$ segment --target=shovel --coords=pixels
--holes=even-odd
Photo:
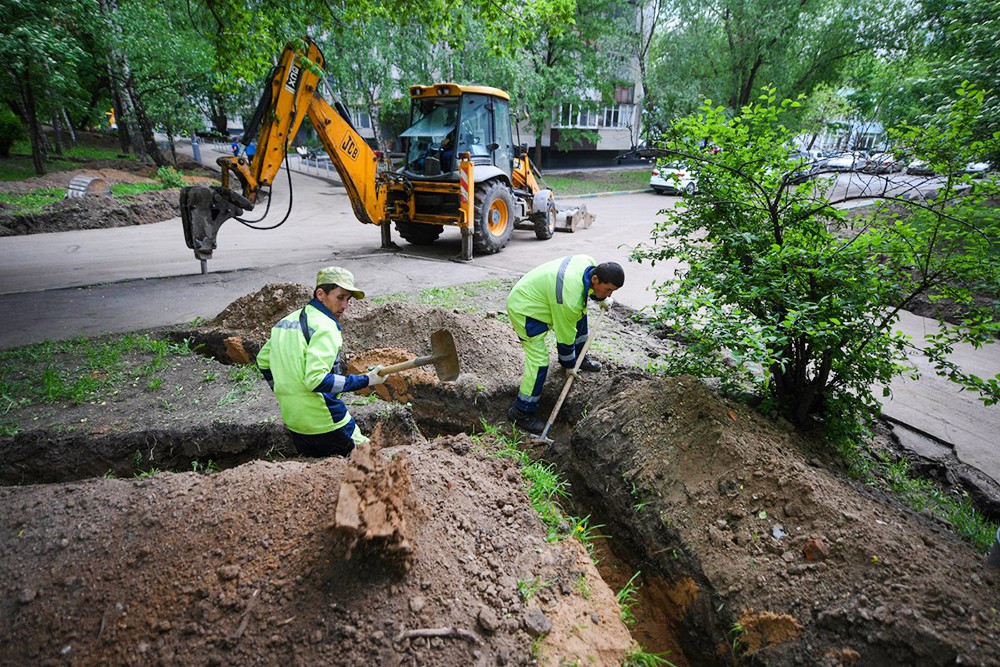
[[[530,436],[530,440],[534,442],[550,444],[554,441],[547,436],[568,394],[574,379],[574,374],[567,374],[565,382],[562,390],[543,430],[540,434]],[[573,370],[578,372],[589,347],[597,332],[603,320],[605,311],[602,310],[598,320],[593,327],[578,356]]]
[[[431,335],[431,355],[417,357],[408,361],[385,366],[378,371],[379,376],[383,376],[430,364],[434,364],[439,381],[454,381],[460,373],[457,353],[451,332],[447,330],[438,330]]]

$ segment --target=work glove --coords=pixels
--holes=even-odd
[[[604,311],[608,310],[614,305],[614,301],[612,297],[608,297],[603,300],[599,301],[600,308]]]
[[[571,376],[575,379],[579,379],[579,371],[574,363],[574,367],[565,367],[564,369],[567,376]]]
[[[386,380],[387,376],[381,375],[378,372],[384,367],[380,366],[375,366],[367,373],[368,381],[368,386],[371,387],[383,384]]]

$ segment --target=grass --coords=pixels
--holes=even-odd
[[[65,199],[67,190],[63,188],[47,188],[37,190],[24,194],[16,194],[0,193],[0,203],[12,209],[11,213],[17,215],[26,215],[41,212],[45,207]],[[130,183],[112,184],[110,188],[112,193],[115,197],[128,197],[146,192],[166,189],[173,186],[160,182],[140,182],[138,183]]]
[[[133,387],[140,387],[150,391],[164,391],[163,379],[159,374],[173,358],[189,356],[193,351],[188,340],[177,342],[147,334],[127,334],[92,339],[78,338],[66,341],[45,341],[24,347],[0,351],[0,436],[15,436],[20,429],[15,415],[18,409],[32,405],[70,403],[75,405],[109,399],[121,391],[134,391]],[[233,383],[234,400],[257,388],[258,372],[253,367],[233,367],[229,373],[229,381]]]
[[[577,517],[564,512],[559,499],[569,499],[569,485],[556,470],[554,464],[541,461],[532,461],[528,453],[521,448],[521,435],[519,431],[507,432],[499,425],[482,420],[482,432],[471,436],[473,442],[487,451],[488,455],[511,459],[519,465],[531,506],[547,529],[547,541],[553,542],[573,536],[585,546],[595,562],[593,544],[596,539],[606,537],[598,532],[601,526],[590,524],[590,517]]]
[[[620,607],[620,617],[623,623],[630,627],[634,625],[636,621],[634,614],[633,609],[638,599],[638,592],[641,584],[636,582],[642,571],[636,571],[621,590],[616,593],[616,598]]]
[[[217,405],[220,407],[238,402],[249,396],[255,396],[260,387],[261,375],[255,365],[238,365],[230,367],[228,375],[230,380],[234,385],[227,393],[218,400]]]
[[[641,190],[649,189],[649,183],[651,167],[644,167],[640,169],[597,169],[585,171],[574,172],[564,175],[544,175],[544,181],[553,191],[557,197],[566,197],[593,193]]]
[[[82,165],[76,160],[99,159],[135,160],[132,156],[121,157],[116,148],[107,148],[85,145],[78,145],[64,148],[62,156],[52,154],[48,156],[45,166],[47,173],[77,169]],[[15,143],[12,148],[10,157],[0,160],[0,181],[9,181],[22,180],[37,176],[32,162],[30,145],[27,140]]]
[[[663,666],[672,667],[677,667],[665,658],[663,653],[651,653],[647,652],[640,647],[636,647],[627,653],[622,663],[622,667],[659,667]]]
[[[994,543],[1000,523],[991,521],[977,511],[968,494],[963,490],[946,490],[936,482],[914,475],[906,458],[895,457],[886,451],[844,440],[838,447],[842,458],[847,462],[851,475],[874,487],[882,488],[916,511],[926,511],[949,524],[958,536],[969,542],[981,553],[987,553]]]

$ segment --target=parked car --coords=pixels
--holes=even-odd
[[[697,179],[693,172],[684,164],[680,162],[671,162],[669,163],[656,165],[652,171],[649,183],[650,187],[658,194],[674,194],[691,195],[697,191]]]
[[[824,168],[828,170],[837,171],[857,171],[863,168],[867,162],[868,158],[866,153],[858,151],[852,152],[842,152],[826,159],[824,163]]]
[[[864,172],[876,174],[895,173],[903,171],[906,165],[904,160],[893,155],[892,153],[883,152],[873,154],[869,157],[867,162],[863,169]]]
[[[988,162],[969,162],[963,171],[966,174],[970,174],[975,178],[982,178],[987,172],[992,171],[992,165]]]
[[[930,176],[935,174],[933,169],[927,161],[920,159],[915,159],[906,167],[906,174],[911,175],[919,175]]]

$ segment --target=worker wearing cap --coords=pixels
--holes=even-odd
[[[508,298],[507,305],[508,316],[525,352],[525,363],[518,394],[507,415],[517,427],[532,433],[541,433],[545,424],[535,416],[549,365],[549,355],[544,336],[551,329],[555,333],[559,363],[570,372],[576,367],[577,359],[588,336],[587,305],[589,299],[597,300],[604,309],[612,303],[611,294],[624,284],[624,271],[619,264],[612,262],[597,264],[595,259],[586,255],[575,255],[552,260],[531,270],[516,283]],[[601,364],[585,356],[578,367],[584,371],[600,371]]]
[[[369,441],[357,426],[339,395],[344,392],[353,391],[384,383],[386,377],[378,375],[379,366],[366,375],[344,374],[341,352],[343,341],[340,319],[352,298],[364,299],[364,292],[356,288],[352,272],[340,267],[328,267],[318,272],[312,300],[305,306],[282,319],[272,328],[270,338],[257,355],[257,364],[275,393],[284,422],[300,455],[314,457],[349,454],[355,446]]]

